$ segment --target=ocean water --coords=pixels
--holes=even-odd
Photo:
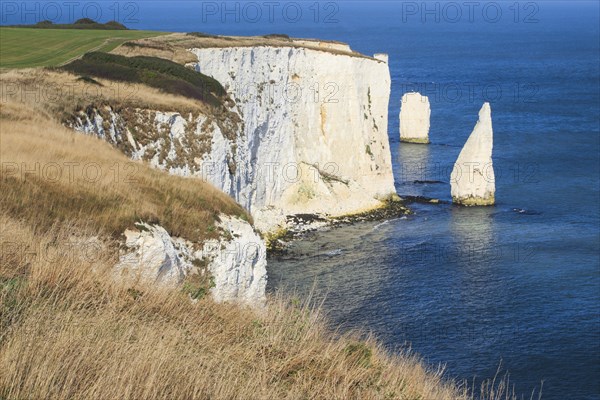
[[[527,394],[543,383],[544,400],[600,400],[600,236],[599,229],[600,133],[599,8],[597,2],[480,2],[471,10],[462,2],[275,2],[271,13],[267,2],[144,1],[116,2],[99,2],[104,20],[117,19],[133,28],[249,35],[275,33],[340,40],[365,53],[389,52],[392,80],[389,131],[397,192],[401,195],[419,195],[450,200],[449,174],[461,148],[477,121],[477,113],[484,100],[491,102],[494,128],[494,163],[496,174],[496,207],[463,209],[449,205],[413,205],[415,215],[382,223],[365,223],[318,233],[292,245],[289,256],[269,261],[269,291],[280,289],[305,295],[313,290],[333,323],[347,329],[360,329],[377,335],[390,349],[410,347],[431,364],[445,364],[448,377],[473,380],[492,377],[500,365],[509,372],[518,392]],[[431,146],[398,143],[398,115],[402,93],[416,89],[429,96],[432,109]],[[1,23],[35,22],[35,16],[10,13]],[[64,12],[60,21],[69,21]]]

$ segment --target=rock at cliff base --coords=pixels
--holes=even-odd
[[[115,268],[119,278],[148,285],[154,285],[171,288],[175,288],[181,283],[192,266],[180,253],[175,247],[173,240],[166,230],[160,226],[154,226],[146,224],[138,224],[138,230],[126,230],[124,234],[126,239],[125,244],[126,252],[120,258],[119,262]]]
[[[173,289],[178,288],[189,274],[210,272],[212,279],[211,295],[216,302],[234,302],[260,308],[264,306],[266,299],[265,292],[267,280],[266,261],[266,244],[249,223],[238,218],[220,214],[218,227],[224,234],[218,239],[207,240],[198,247],[183,238],[173,237],[161,226],[138,223],[135,230],[126,230],[124,234],[126,239],[123,247],[124,251],[115,267],[115,278],[128,283]],[[206,259],[208,271],[193,264]]]
[[[454,166],[451,177],[451,192],[454,203],[469,206],[478,206],[493,205],[495,201],[495,178],[492,160],[493,138],[491,111],[489,103],[484,103],[479,113],[479,119],[474,129],[463,148]]]
[[[266,269],[267,261],[265,242],[248,222],[221,214],[218,226],[232,238],[228,240],[221,240],[215,247],[205,243],[204,250],[205,255],[210,257],[209,269],[214,279],[215,286],[211,291],[213,299],[218,302],[237,302],[256,307],[264,306],[266,299],[265,292],[267,281],[267,273]]]
[[[404,142],[416,143],[429,144],[430,117],[431,113],[429,100],[427,96],[423,96],[418,92],[404,94],[401,101],[400,124],[400,140]]]

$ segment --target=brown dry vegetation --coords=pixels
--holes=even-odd
[[[194,121],[200,114],[208,117],[206,124],[216,123],[225,137],[234,142],[242,130],[243,123],[238,114],[232,111],[234,104],[231,99],[225,97],[223,105],[214,106],[180,95],[169,94],[142,84],[133,84],[94,77],[92,81],[83,81],[79,75],[57,70],[36,69],[0,71],[0,91],[2,103],[17,103],[31,108],[46,118],[67,126],[72,126],[77,118],[86,115],[92,119],[95,113],[102,115],[106,124],[110,121],[109,109],[121,117],[116,123],[121,125],[122,131],[129,130],[133,138],[140,143],[159,136],[164,138],[164,157],[171,143],[171,138],[167,135],[160,135],[154,123],[154,111],[177,113]],[[169,166],[195,165],[194,157],[199,157],[210,150],[212,132],[205,132],[204,138],[199,138],[192,129],[186,132],[186,150],[177,152],[177,159]],[[105,138],[129,156],[133,148],[126,137],[118,137],[115,143],[111,138]],[[149,159],[153,156],[146,154],[144,158]],[[174,141],[176,149],[179,143]],[[190,129],[196,124],[189,124]],[[94,81],[99,84],[90,83]]]
[[[233,142],[242,129],[243,123],[237,114],[231,111],[234,104],[229,98],[225,98],[225,103],[217,107],[184,96],[169,94],[145,85],[111,81],[106,79],[95,78],[91,81],[82,81],[78,75],[62,71],[42,69],[0,71],[0,91],[3,103],[21,104],[31,108],[37,114],[67,126],[73,126],[78,118],[93,118],[95,114],[103,115],[105,125],[110,122],[110,110],[119,116],[115,123],[123,134],[128,129],[132,138],[140,144],[161,138],[164,142],[159,163],[168,167],[189,166],[193,169],[196,164],[195,160],[210,151],[212,132],[204,132],[201,138],[196,133],[194,123],[190,124],[183,143],[172,141],[167,132],[159,132],[154,122],[155,111],[178,113],[187,119],[194,121],[200,115],[208,116],[207,123],[216,123],[224,135]],[[118,135],[114,138],[104,138],[128,156],[136,149],[125,135]],[[164,163],[172,142],[175,146],[176,158]],[[154,156],[150,148],[143,157],[147,161]],[[96,81],[99,85],[90,83]]]
[[[306,306],[276,298],[270,300],[266,310],[258,313],[232,305],[216,304],[207,298],[193,304],[184,293],[129,287],[114,281],[109,272],[114,260],[103,244],[91,247],[76,245],[80,231],[61,224],[42,234],[25,222],[0,214],[0,245],[4,250],[0,255],[0,398],[13,399],[266,399],[419,399],[424,400],[471,399],[465,387],[443,380],[440,371],[429,370],[414,356],[408,353],[389,355],[372,340],[363,341],[352,335],[332,336],[319,312]],[[490,400],[511,399],[503,382],[481,397]]]
[[[168,40],[155,41],[137,40],[128,42],[123,45],[116,48],[111,53],[127,56],[147,56],[158,57],[168,59],[183,65],[190,63],[197,62],[197,58],[185,46],[185,42],[190,39],[185,34],[170,34]]]

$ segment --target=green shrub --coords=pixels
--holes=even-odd
[[[214,277],[208,274],[201,275],[199,274],[191,274],[186,277],[182,289],[182,291],[190,296],[193,300],[199,300],[205,297],[210,291],[210,290],[216,286]]]
[[[113,20],[114,21],[110,21],[104,24],[107,27],[111,27],[115,29],[122,30],[127,30],[128,28],[124,25],[118,22]]]
[[[227,92],[217,80],[173,62],[161,58],[144,56],[130,57],[99,52],[92,52],[86,54],[80,59],[74,61],[62,67],[63,70],[86,76],[92,76],[111,80],[145,84],[168,93],[179,95],[199,100],[214,106],[222,105]]]
[[[277,39],[279,39],[290,40],[290,36],[286,34],[266,34],[268,35],[263,35],[264,38]]]
[[[41,21],[33,25],[16,25],[11,27],[14,27],[46,29],[77,29],[100,30],[128,30],[127,26],[115,21],[110,21],[106,23],[100,23],[88,18],[82,18],[71,24],[55,24],[51,21],[47,20]]]
[[[190,32],[186,35],[202,38],[218,38],[218,36],[202,32]]]
[[[74,22],[74,25],[85,24],[96,24],[96,21],[93,20],[89,18],[83,18]]]
[[[371,366],[372,353],[372,349],[364,343],[360,342],[355,342],[347,345],[344,349],[344,351],[348,359],[360,366],[367,368]]]

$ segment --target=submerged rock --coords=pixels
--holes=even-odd
[[[493,133],[491,115],[491,109],[489,103],[484,103],[479,113],[479,119],[474,129],[463,148],[454,166],[451,177],[451,192],[454,203],[469,206],[480,206],[493,205],[495,201],[495,178],[492,160],[493,138]]]
[[[429,143],[430,117],[431,113],[429,100],[427,96],[422,96],[419,92],[405,93],[401,100],[400,123],[400,140],[404,142],[417,143],[421,143],[425,144]]]

